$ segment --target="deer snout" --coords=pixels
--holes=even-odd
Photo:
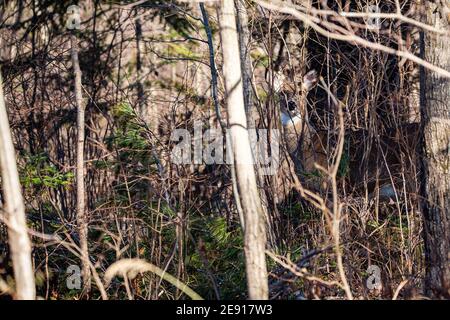
[[[298,109],[297,105],[294,101],[290,100],[291,101],[288,101],[284,107],[285,108],[281,108],[281,121],[283,126],[290,126],[300,121],[301,119],[300,113]]]

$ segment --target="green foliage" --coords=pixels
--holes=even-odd
[[[252,51],[251,54],[252,60],[255,61],[255,67],[259,67],[268,68],[270,60],[268,55],[259,51]]]
[[[200,59],[201,59],[201,56],[193,52],[188,46],[181,44],[176,43],[172,43],[170,44],[169,45],[170,50],[169,52],[174,55],[181,58]]]
[[[21,170],[21,182],[26,188],[37,187],[57,188],[61,186],[66,187],[70,185],[73,181],[74,175],[72,172],[65,172],[59,169],[53,164],[49,160],[45,153],[41,153],[34,155],[24,155],[25,164]]]
[[[141,133],[141,129],[133,126],[128,126],[127,130],[122,131],[118,131],[113,138],[115,145],[119,148],[123,148],[127,149],[127,151],[135,153],[139,153],[146,150],[148,148],[148,144],[147,140],[143,138]]]
[[[230,299],[241,298],[246,286],[245,277],[245,267],[243,251],[243,237],[240,229],[230,230],[224,217],[214,217],[204,218],[192,219],[192,225],[201,226],[193,231],[193,237],[202,244],[200,248],[193,248],[187,252],[193,252],[186,259],[186,264],[189,269],[189,274],[191,278],[191,286],[200,294],[205,297],[213,298],[211,289],[212,285],[206,267],[215,276],[216,283],[220,290],[222,299]]]
[[[229,240],[232,233],[227,231],[227,224],[225,219],[221,217],[215,219],[211,219],[211,220],[207,226],[209,232],[213,240],[217,242],[220,246],[226,246],[226,245]]]
[[[123,123],[136,117],[136,114],[134,110],[130,104],[126,102],[121,102],[112,107],[112,111],[114,118]]]
[[[143,166],[156,163],[150,153],[151,147],[149,141],[144,135],[145,127],[141,124],[135,111],[129,103],[122,102],[112,107],[112,112],[114,120],[118,128],[112,132],[114,133],[106,139],[108,145],[110,149],[116,148],[119,153],[119,160],[125,161],[128,163],[133,163],[140,162]]]

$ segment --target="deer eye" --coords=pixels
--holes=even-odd
[[[294,111],[296,108],[296,106],[295,102],[291,101],[289,101],[288,104],[288,110],[290,111]]]

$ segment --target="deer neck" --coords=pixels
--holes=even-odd
[[[286,127],[294,125],[295,126],[299,125],[301,120],[301,116],[299,115],[292,117],[289,115],[283,112],[281,112],[281,121],[283,126]]]
[[[289,154],[293,155],[298,151],[299,147],[300,138],[302,134],[302,120],[300,114],[292,117],[288,114],[281,112],[281,121],[284,129],[285,139],[286,144]]]

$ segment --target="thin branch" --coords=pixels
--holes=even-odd
[[[410,60],[420,65],[445,77],[450,78],[450,72],[424,60],[407,51],[397,50],[379,43],[375,43],[362,38],[354,34],[342,34],[331,32],[318,25],[318,24],[323,22],[318,18],[301,12],[290,5],[285,3],[275,2],[267,3],[269,2],[258,0],[253,1],[265,9],[272,10],[291,15],[300,20],[307,26],[311,27],[320,34],[328,38],[352,43],[376,50],[399,56]],[[313,21],[317,21],[317,23]]]

